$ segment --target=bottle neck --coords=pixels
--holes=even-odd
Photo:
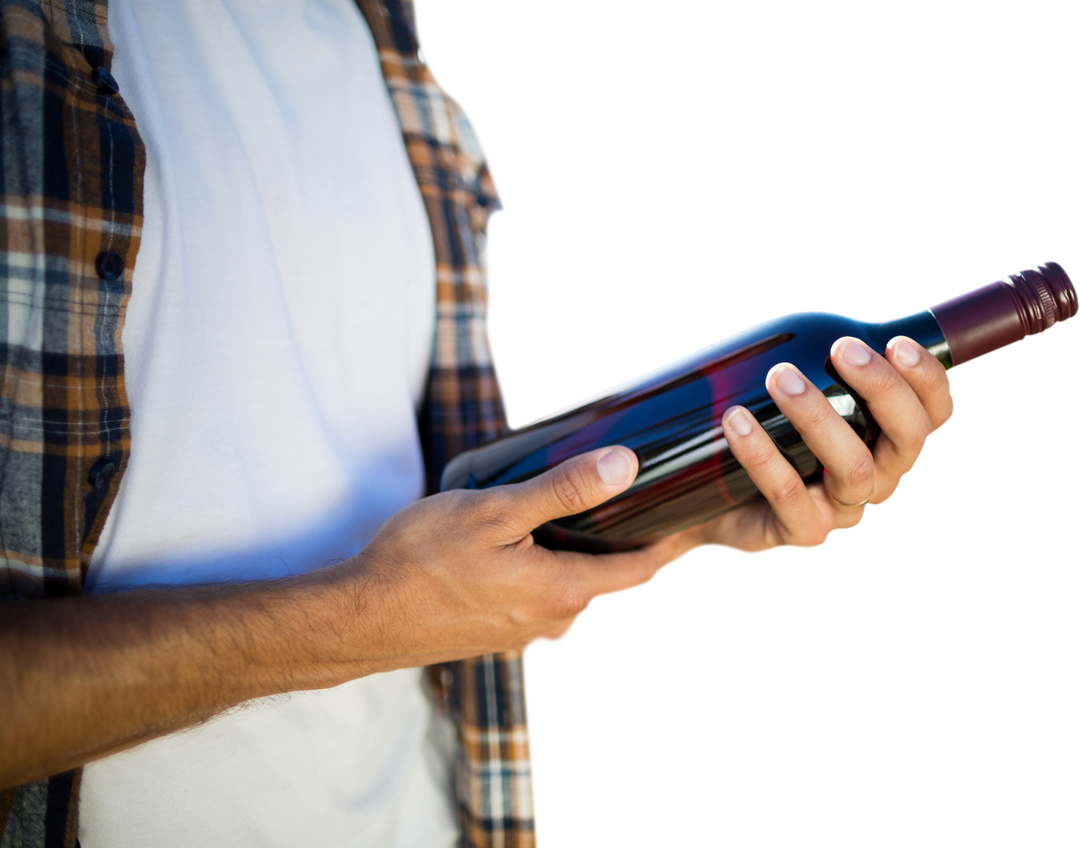
[[[1076,290],[1062,268],[1055,263],[1049,263],[1036,270],[1028,270],[933,307],[930,311],[939,325],[950,352],[953,365],[959,364],[1049,328],[1059,321],[1073,317],[1078,309]]]
[[[888,342],[897,336],[907,336],[922,346],[943,364],[948,369],[954,365],[950,346],[941,327],[930,310],[922,312],[900,319],[876,325],[877,343],[876,348],[883,351]]]

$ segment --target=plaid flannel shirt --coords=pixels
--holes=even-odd
[[[92,554],[124,473],[131,443],[121,335],[142,228],[142,183],[146,154],[133,119],[108,73],[112,55],[104,0],[1,0],[0,119],[2,123],[0,245],[0,592],[7,600],[79,595]],[[443,464],[457,452],[497,435],[506,425],[485,336],[486,291],[480,257],[488,214],[499,206],[495,190],[467,120],[420,60],[411,0],[355,0],[371,30],[432,229],[437,267],[436,335],[431,373],[420,417],[429,489],[436,489]],[[534,845],[521,657],[504,653],[430,668],[428,689],[454,716],[460,742],[455,785],[464,845],[521,848]],[[79,769],[0,793],[0,848],[76,845]]]

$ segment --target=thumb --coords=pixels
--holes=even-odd
[[[526,534],[550,520],[583,512],[604,502],[627,489],[635,478],[638,468],[637,458],[630,449],[618,446],[603,448],[572,458],[526,482],[506,487],[509,495],[508,512],[512,513],[514,529]]]

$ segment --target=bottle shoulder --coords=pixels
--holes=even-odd
[[[672,386],[676,382],[701,375],[712,367],[759,354],[763,348],[780,346],[812,331],[814,336],[835,332],[841,335],[859,332],[859,327],[874,327],[874,321],[831,309],[795,309],[777,313],[714,339],[590,393],[521,422],[514,430],[519,432],[560,420],[598,405],[633,401],[646,394]]]

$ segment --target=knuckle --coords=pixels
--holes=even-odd
[[[589,604],[591,599],[587,594],[578,592],[571,595],[568,600],[568,607],[571,612],[571,617],[575,617],[585,611]]]
[[[912,435],[913,446],[920,451],[928,436],[933,430],[933,424],[928,414],[924,414],[920,419]]]
[[[469,513],[474,507],[475,503],[481,499],[481,495],[479,492],[470,490],[452,490],[436,496],[450,513]]]
[[[822,520],[819,520],[809,523],[801,528],[795,544],[802,547],[816,547],[822,545],[827,539],[834,526],[826,523]]]
[[[472,498],[462,506],[464,524],[468,527],[481,530],[493,530],[498,531],[506,528],[509,518],[510,498],[498,488],[475,493],[476,496]]]
[[[900,384],[902,381],[897,372],[890,367],[876,369],[871,383],[872,391],[877,398],[884,399],[888,399],[897,393],[900,389]]]
[[[585,592],[565,586],[552,593],[549,602],[550,606],[548,612],[551,617],[561,621],[574,618],[586,609],[590,599]]]
[[[932,410],[933,420],[933,429],[943,424],[951,417],[953,410],[953,401],[950,390],[950,383],[948,374],[941,364],[934,360],[934,366],[926,376],[921,390],[922,396],[927,398],[927,406]]]
[[[933,429],[929,414],[925,413],[909,426],[896,443],[903,453],[908,456],[909,462],[913,462],[922,449],[927,438]]]
[[[428,503],[437,504],[444,510],[455,511],[467,509],[471,502],[484,494],[478,490],[452,489],[447,491],[436,494],[424,499]]]
[[[956,395],[950,391],[948,400],[946,403],[942,422],[935,429],[940,430],[956,417]]]
[[[571,514],[580,512],[588,506],[588,487],[584,476],[581,471],[573,466],[561,468],[554,476],[552,482],[552,488],[555,497],[561,507]]]
[[[826,425],[836,413],[827,401],[823,404],[814,406],[803,414],[805,423],[815,430]]]
[[[744,457],[740,462],[746,467],[762,469],[769,467],[774,458],[774,448],[768,439],[757,439],[751,436]]]
[[[876,469],[873,456],[867,448],[859,452],[855,459],[849,464],[846,470],[847,482],[861,491],[874,482]]]
[[[796,476],[791,475],[774,488],[770,501],[781,509],[794,507],[800,503],[805,496],[806,488],[802,480]]]

